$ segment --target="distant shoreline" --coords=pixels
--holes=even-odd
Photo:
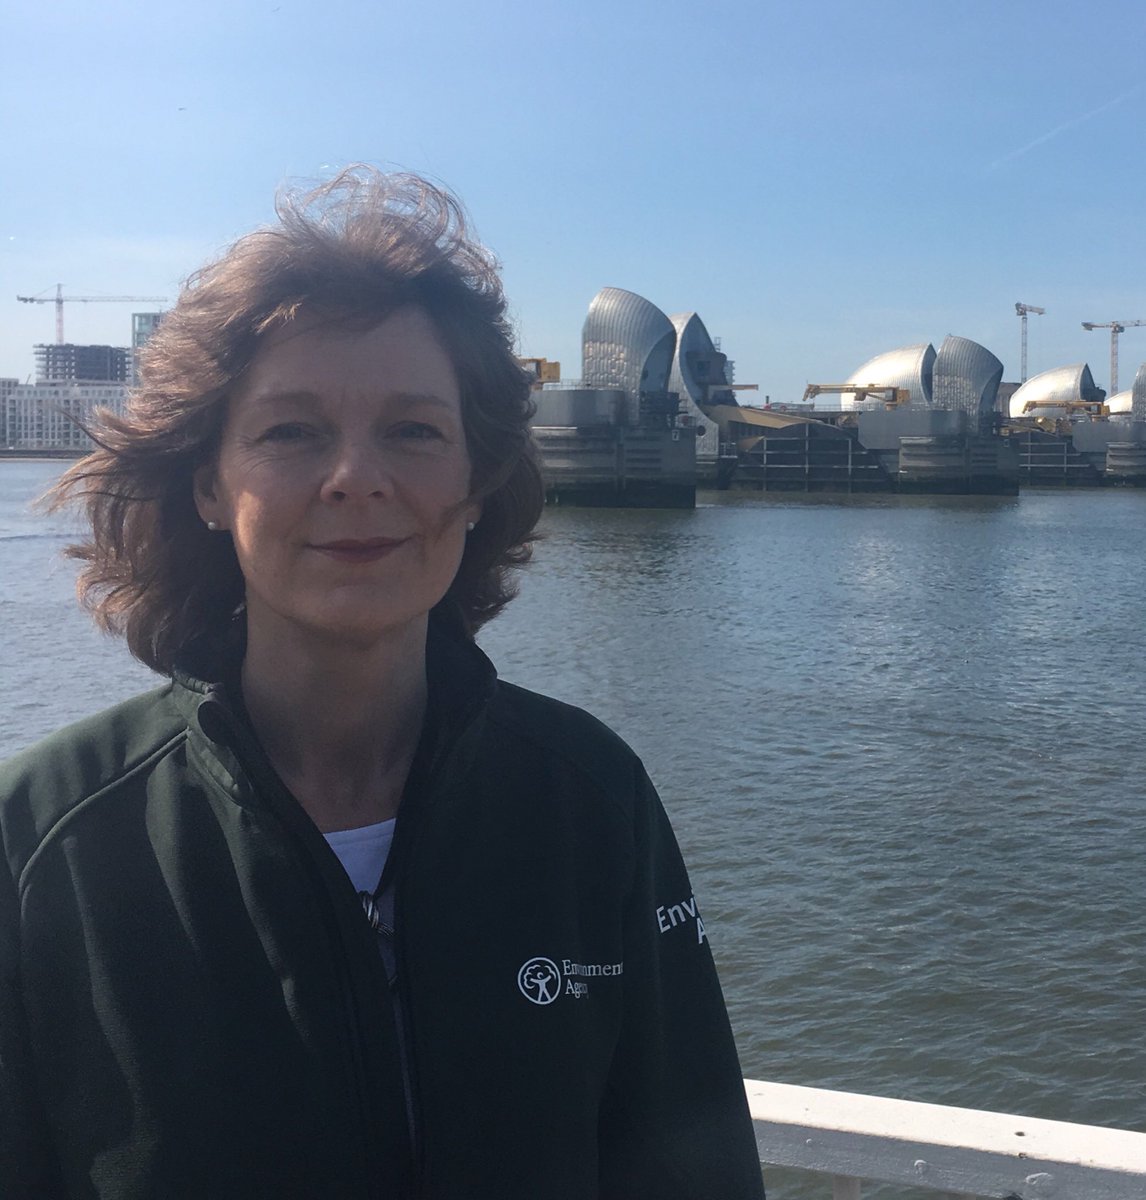
[[[50,450],[22,449],[17,450],[7,449],[0,449],[0,461],[39,461],[46,460],[69,461],[83,457],[88,452],[76,450],[72,451],[56,449]]]

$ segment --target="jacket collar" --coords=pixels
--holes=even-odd
[[[243,766],[263,758],[243,703],[239,680],[246,632],[238,621],[225,639],[189,645],[174,669],[172,698],[186,718],[192,752],[237,800],[249,794],[248,772]],[[452,750],[464,753],[484,710],[496,689],[498,677],[491,661],[454,621],[432,612],[428,630],[426,661],[428,700],[426,720],[416,760],[419,775],[429,775]]]

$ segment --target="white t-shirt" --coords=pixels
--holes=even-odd
[[[331,832],[323,835],[346,871],[356,891],[373,894],[378,886],[393,840],[396,817],[385,821],[352,829]]]

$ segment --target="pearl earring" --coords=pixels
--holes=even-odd
[[[466,523],[466,532],[472,532],[475,528],[475,522],[470,521]]]
[[[218,531],[219,527],[217,523],[210,520],[206,522],[206,526],[208,530],[213,532]]]

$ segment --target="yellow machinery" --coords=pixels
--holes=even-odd
[[[1068,437],[1072,429],[1072,416],[1082,413],[1087,414],[1092,422],[1102,420],[1109,416],[1109,407],[1101,401],[1065,400],[1044,400],[1026,401],[1021,415],[1012,415],[1002,426],[999,432],[1003,436],[1010,436],[1033,426],[1047,433]],[[1030,416],[1033,410],[1044,410],[1044,415]]]
[[[518,363],[532,376],[532,388],[540,388],[543,384],[560,381],[561,366],[559,362],[541,358],[528,357],[517,359]]]
[[[891,410],[909,402],[910,394],[908,389],[886,386],[843,384],[808,384],[803,397],[804,404],[822,394],[850,394],[855,396],[857,403],[872,397],[882,399],[886,408]]]
[[[1073,414],[1087,413],[1092,421],[1101,420],[1109,416],[1109,407],[1101,401],[1092,401],[1076,400],[1064,401],[1030,400],[1024,404],[1023,414],[1024,418],[1032,411],[1038,409],[1053,409],[1056,413],[1061,412],[1068,421]],[[1035,421],[1051,420],[1055,418],[1041,417]]]

